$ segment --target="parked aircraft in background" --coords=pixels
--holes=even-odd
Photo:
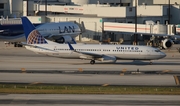
[[[72,22],[59,22],[57,23],[50,23],[34,24],[34,25],[38,31],[39,31],[41,35],[47,39],[52,40],[59,43],[63,43],[72,42],[74,38],[80,34],[81,33],[81,29],[80,28],[76,23]],[[0,25],[0,41],[15,42],[24,42],[26,41],[24,33],[22,24],[14,24],[10,25]],[[15,46],[17,46],[20,44],[15,43]]]
[[[58,44],[58,43],[47,40],[40,34],[26,17],[22,17],[22,21],[25,34],[27,42],[26,47],[25,45],[26,49],[27,49],[37,53],[42,54],[64,58],[75,59],[86,59],[90,60],[90,64],[94,64],[96,60],[104,62],[116,62],[116,60],[151,60],[164,58],[167,55],[158,49],[152,47],[144,46],[124,45],[111,45],[87,44],[80,44],[82,45],[77,44],[73,44],[71,45],[70,43],[66,44]]]
[[[104,25],[104,31],[109,32],[121,32],[122,34],[135,35],[139,35],[147,37],[148,43],[155,47],[158,47],[162,49],[168,49],[172,47],[174,43],[178,43],[178,38],[180,41],[180,36],[178,35],[171,35],[165,34],[169,28],[159,25],[160,24],[154,25],[156,24],[152,22],[154,21],[145,21],[149,23],[147,24],[137,24],[137,28],[135,28],[135,24],[133,23],[125,23],[109,22],[104,22],[103,27]],[[174,25],[170,31],[172,31],[172,33],[176,34],[176,29]],[[138,41],[138,37],[134,39],[136,40],[134,41]],[[135,32],[135,29],[137,29],[137,32]]]
[[[152,44],[153,45],[154,43],[155,47],[159,47],[161,49],[170,49],[173,45],[173,44],[178,42],[180,40],[180,36],[178,35],[174,35],[160,34],[149,34],[145,33],[147,34],[143,33],[136,33],[138,34],[148,36],[150,36],[150,41]]]

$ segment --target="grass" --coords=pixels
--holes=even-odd
[[[180,87],[160,87],[162,86],[156,87],[150,87],[144,86],[146,87],[140,86],[88,86],[66,85],[37,85],[19,84],[0,84],[0,93],[20,94],[157,94],[176,95],[180,95]]]

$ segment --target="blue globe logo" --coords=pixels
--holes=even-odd
[[[28,44],[47,44],[46,40],[44,38],[37,30],[33,30],[29,35],[27,41]]]

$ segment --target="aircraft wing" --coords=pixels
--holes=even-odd
[[[62,36],[64,36],[60,34],[56,35],[52,34],[53,33],[43,32],[45,33],[41,32],[41,34],[45,39],[54,40],[55,40],[61,37]]]
[[[42,34],[41,34],[44,38],[49,39],[54,39],[53,36],[55,36],[49,33],[44,33]]]
[[[105,55],[93,53],[87,52],[76,51],[69,42],[68,44],[71,51],[72,50],[74,52],[85,55],[85,56],[89,56],[95,58],[101,58]]]
[[[174,35],[162,34],[149,33],[142,33],[138,32],[140,33],[136,32],[138,33],[132,33],[135,34],[140,34],[145,35],[154,36],[167,37],[174,37],[175,38],[180,39],[180,35]],[[131,32],[127,32],[127,33],[131,33],[132,34]]]
[[[101,54],[97,54],[93,53],[85,52],[73,51],[81,54],[82,54],[88,57],[98,58],[102,58],[104,56]]]
[[[22,45],[31,47],[36,48],[42,49],[50,51],[57,52],[57,51],[50,49],[48,49],[44,47],[42,47],[35,45],[28,44],[24,42],[21,42]]]

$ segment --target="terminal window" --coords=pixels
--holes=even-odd
[[[2,11],[0,11],[0,16],[3,16],[4,14],[4,12]]]
[[[4,9],[4,4],[2,3],[0,3],[0,9]]]
[[[132,10],[131,6],[129,9],[130,13]]]

